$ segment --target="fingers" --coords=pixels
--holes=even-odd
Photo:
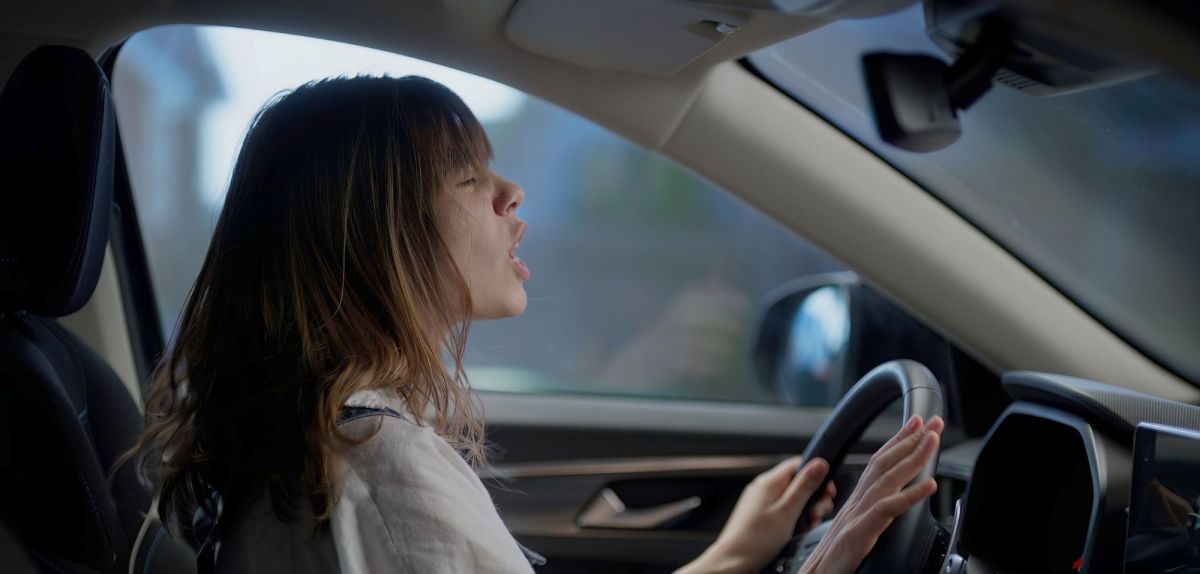
[[[891,466],[893,460],[901,457],[911,449],[906,447],[915,446],[913,439],[924,426],[920,416],[914,414],[901,429],[873,454],[861,478],[872,484],[880,472]]]
[[[940,441],[939,435],[931,430],[920,434],[915,448],[883,473],[873,487],[882,492],[894,492],[912,480],[936,452]]]
[[[747,490],[752,490],[760,493],[766,500],[775,501],[781,498],[796,474],[802,461],[801,457],[791,457],[780,462],[770,469],[760,474],[747,486]]]
[[[808,524],[815,525],[820,523],[834,511],[834,495],[828,493],[828,489],[826,494],[810,509],[809,519]]]
[[[930,431],[941,434],[945,427],[945,421],[939,416],[935,415],[923,424],[920,415],[913,415],[900,430],[886,443],[878,449],[878,453],[895,448],[906,440],[911,440],[922,430]]]
[[[911,435],[922,427],[922,418],[918,415],[913,415],[898,432],[880,447],[879,451],[883,451],[888,449]]]
[[[834,482],[831,479],[826,485],[824,492],[816,503],[810,508],[810,512],[808,518],[808,523],[812,526],[824,521],[834,511],[837,494],[837,490]]]
[[[931,418],[926,426],[926,430],[933,431],[940,435],[945,427],[945,421],[939,416],[935,416]]]
[[[937,489],[937,483],[932,477],[915,485],[910,486],[890,496],[883,499],[876,505],[874,514],[879,518],[886,518],[888,524],[893,519],[901,515],[918,503],[933,494]]]
[[[914,415],[897,434],[874,454],[859,480],[859,484],[846,502],[847,506],[856,506],[861,503],[872,504],[872,502],[897,491],[915,476],[921,467],[936,450],[936,442],[928,455],[922,453],[917,454],[921,457],[916,463],[909,458],[921,448],[922,442],[929,433],[936,435],[944,429],[945,421],[938,416],[931,417],[927,424],[922,425],[920,417]],[[903,470],[893,472],[896,466],[907,459],[908,463]]]
[[[772,480],[786,479],[784,483],[785,485],[790,481],[790,477],[796,472],[803,461],[801,457],[795,456],[783,460],[770,469],[758,476],[761,478]]]
[[[919,426],[917,430],[909,431],[910,425],[906,425],[902,431],[887,445],[879,449],[872,458],[872,462],[879,468],[885,469],[893,466],[898,461],[912,452],[919,445],[924,433],[918,429],[927,428],[929,425]],[[940,421],[940,417],[935,417],[930,421],[930,425]],[[913,416],[913,420],[920,422],[920,417]]]
[[[845,533],[849,540],[862,542],[869,541],[866,551],[895,519],[914,506],[937,491],[937,483],[931,478],[911,486],[881,500],[864,513],[859,520],[849,527]]]
[[[914,416],[910,420],[895,437],[877,451],[872,457],[863,477],[870,483],[874,483],[880,476],[918,448],[927,432],[940,433],[944,426],[944,421],[938,416],[932,417],[926,425],[920,426],[920,417]],[[915,421],[918,430],[912,430]],[[920,432],[923,428],[925,432]]]
[[[794,477],[781,498],[781,503],[787,508],[795,508],[797,517],[805,504],[820,487],[829,469],[828,463],[820,458],[815,458],[804,466]]]

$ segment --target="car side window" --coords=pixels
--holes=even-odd
[[[527,311],[519,318],[472,324],[466,361],[470,383],[481,391],[528,393],[567,393],[774,403],[779,401],[815,405],[833,405],[841,393],[792,393],[790,400],[757,379],[752,360],[756,331],[773,292],[799,278],[843,269],[836,261],[759,212],[658,155],[631,144],[579,116],[524,93],[480,77],[390,53],[323,40],[256,31],[198,26],[167,26],[140,32],[126,42],[115,66],[112,90],[164,331],[169,337],[207,248],[240,141],[254,113],[275,93],[323,77],[354,74],[425,75],[457,91],[483,122],[496,148],[494,171],[522,185],[527,197],[519,212],[530,225],[519,254],[532,270]]]

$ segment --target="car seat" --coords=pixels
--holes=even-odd
[[[108,477],[114,461],[130,448],[142,429],[141,415],[125,385],[100,356],[54,320],[82,308],[95,289],[107,246],[116,149],[115,120],[107,79],[87,52],[71,47],[43,46],[30,53],[14,70],[0,95],[0,512],[0,518],[42,572],[185,572],[194,570],[194,555],[189,548],[172,540],[157,521],[145,519],[152,497],[129,464]]]

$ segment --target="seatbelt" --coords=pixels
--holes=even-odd
[[[158,518],[157,508],[158,506],[158,499],[156,496],[152,501],[149,509],[144,518],[136,536],[128,561],[128,574],[136,574],[136,566],[141,547],[152,522]],[[148,556],[148,560],[152,558]]]
[[[212,574],[215,570],[217,547],[216,533],[221,512],[220,501],[220,496],[216,488],[211,488],[206,500],[208,507],[203,504],[199,505],[193,516],[192,525],[192,531],[196,536],[196,540],[202,540],[196,556],[197,574]],[[215,509],[211,516],[207,508]]]

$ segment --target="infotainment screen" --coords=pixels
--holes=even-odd
[[[1200,432],[1144,423],[1138,426],[1135,433],[1133,478],[1126,546],[1125,574],[1200,574]]]

